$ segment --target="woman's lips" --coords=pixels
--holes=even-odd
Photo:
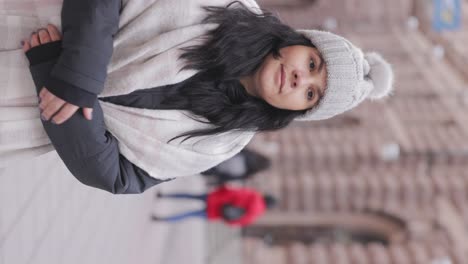
[[[279,93],[281,93],[285,82],[285,75],[283,65],[281,65],[280,70],[280,86]]]

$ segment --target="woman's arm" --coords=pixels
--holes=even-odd
[[[45,79],[43,84],[51,93],[67,102],[80,107],[93,107],[98,94],[102,92],[107,74],[107,67],[113,52],[113,36],[117,32],[119,20],[121,4],[121,0],[64,0],[61,15],[63,39],[62,45],[63,49],[56,63],[51,69],[49,77]]]
[[[86,120],[80,112],[75,112],[69,120],[60,125],[55,125],[50,122],[42,122],[47,133],[59,155],[72,174],[81,182],[87,185],[117,194],[132,193],[141,193],[150,187],[164,181],[153,178],[144,171],[133,164],[119,153],[118,142],[114,136],[106,130],[102,109],[96,99],[92,120]],[[55,64],[60,53],[60,42],[51,42],[31,49],[26,53],[31,64],[30,69],[38,93],[46,80]]]
[[[237,220],[243,217],[245,213],[245,209],[228,203],[222,206],[222,216],[225,221],[230,222]]]

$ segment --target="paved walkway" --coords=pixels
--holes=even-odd
[[[114,264],[125,263],[205,263],[206,224],[199,220],[190,220],[177,225],[155,224],[148,220],[152,212],[166,214],[197,205],[189,203],[180,204],[167,201],[155,200],[154,195],[157,190],[166,191],[176,190],[201,191],[205,188],[202,179],[198,176],[189,177],[161,185],[139,195],[113,195],[84,186],[71,176],[56,154],[51,152],[25,164],[14,164],[6,169],[0,169],[0,264],[63,264],[110,263]]]

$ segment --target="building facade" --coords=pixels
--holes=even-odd
[[[281,131],[259,134],[249,146],[272,159],[274,166],[249,181],[248,185],[277,196],[281,201],[279,208],[267,214],[253,226],[244,230],[244,263],[348,263],[352,264],[375,263],[429,263],[434,264],[467,263],[468,183],[468,125],[467,60],[463,60],[468,54],[459,42],[467,34],[463,32],[438,35],[430,31],[426,3],[401,0],[395,1],[335,0],[297,1],[262,0],[260,6],[274,11],[286,22],[297,28],[315,28],[328,29],[344,35],[363,49],[381,52],[394,67],[396,78],[394,95],[382,102],[365,102],[350,112],[323,122],[298,122]],[[440,53],[440,46],[445,52],[445,58]]]

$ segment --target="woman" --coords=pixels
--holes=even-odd
[[[138,71],[133,71],[134,75],[128,75],[129,82],[110,82],[111,86],[127,85],[118,92],[102,92],[99,100],[95,100],[101,88],[96,80],[106,78],[102,66],[110,56],[109,37],[115,33],[115,19],[107,19],[105,14],[120,8],[96,4],[93,14],[104,15],[103,24],[90,26],[82,21],[83,15],[67,22],[68,12],[83,14],[88,9],[79,10],[80,5],[73,7],[70,1],[65,1],[62,13],[64,40],[60,44],[58,31],[51,26],[34,35],[23,45],[31,64],[31,72],[39,94],[44,128],[63,161],[75,177],[85,184],[115,193],[140,193],[154,185],[177,176],[191,175],[205,170],[238,153],[257,131],[268,131],[283,128],[294,120],[316,120],[325,119],[351,109],[367,98],[381,98],[391,91],[393,75],[390,66],[377,54],[364,54],[345,39],[327,32],[293,30],[268,13],[259,14],[244,5],[251,1],[244,1],[227,6],[203,8],[203,25],[210,26],[200,38],[186,46],[175,46],[178,52],[168,53],[163,68],[173,67],[168,58],[183,65],[168,71],[175,76],[168,84],[137,89],[129,87],[139,82]],[[88,25],[94,36],[107,40],[104,55],[91,51],[98,63],[80,57],[92,44],[82,25]],[[149,71],[145,63],[151,63],[155,56],[133,50],[134,57],[145,57],[140,63],[129,63],[128,68]],[[128,34],[134,38],[126,38],[142,49],[152,40],[143,36]],[[158,120],[178,120],[165,126],[151,124],[155,113],[165,113],[165,117],[157,116]],[[123,63],[114,63],[114,53],[110,76],[119,74]],[[89,120],[73,112],[79,107],[87,108],[85,115]],[[113,43],[117,50],[126,43],[117,36]],[[123,9],[122,18],[132,6],[130,0]],[[76,77],[73,67],[86,73]],[[98,77],[87,80],[82,76],[91,76],[97,72]],[[132,27],[120,25],[122,33]],[[73,34],[86,36],[73,41]],[[76,83],[62,81],[70,76]],[[167,39],[180,38],[171,34]],[[121,56],[122,61],[133,56]],[[63,115],[62,109],[72,109]],[[93,118],[88,116],[92,106]],[[181,20],[186,21],[187,17],[181,15]],[[165,75],[161,74],[156,77],[164,79]],[[107,32],[102,38],[98,33]],[[100,104],[105,107],[104,116]]]
[[[269,194],[263,194],[251,188],[221,186],[208,193],[202,194],[179,193],[163,194],[158,192],[158,198],[189,199],[202,201],[205,205],[203,209],[194,210],[170,216],[161,216],[153,215],[151,219],[155,221],[176,222],[190,218],[196,217],[213,221],[221,220],[228,225],[239,226],[246,226],[252,223],[259,217],[264,214],[267,209],[272,209],[277,203],[276,198]]]

